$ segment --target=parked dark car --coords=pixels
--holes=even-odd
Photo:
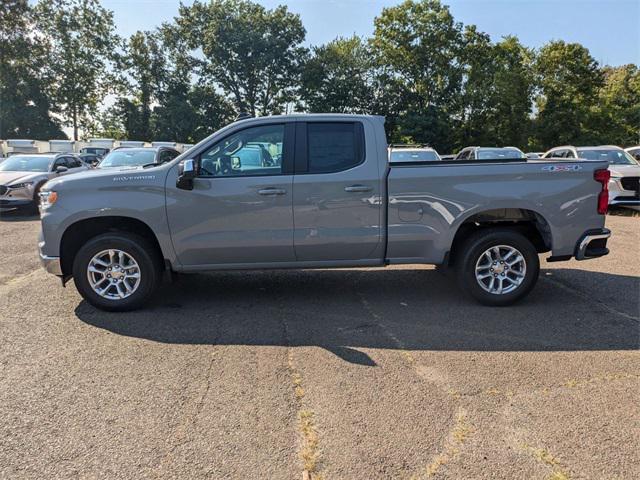
[[[92,154],[102,158],[107,155],[110,151],[110,149],[109,148],[99,147],[85,147],[80,149],[80,154]]]
[[[81,153],[83,154],[78,154],[77,157],[86,165],[91,167],[97,165],[102,159],[102,157],[96,154],[86,153]]]

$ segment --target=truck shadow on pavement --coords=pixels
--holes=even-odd
[[[453,281],[429,269],[399,269],[395,270],[339,270],[248,272],[227,272],[181,276],[177,282],[163,286],[151,306],[139,311],[124,313],[108,313],[97,310],[83,301],[75,310],[77,317],[85,323],[120,335],[173,344],[268,346],[316,346],[326,349],[347,362],[365,366],[376,366],[366,349],[456,351],[564,351],[635,350],[640,346],[638,312],[638,295],[640,279],[636,277],[568,269],[543,270],[537,286],[525,300],[513,306],[498,308],[480,306],[458,291]]]

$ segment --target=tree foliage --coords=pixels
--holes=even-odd
[[[589,144],[595,140],[590,131],[591,112],[597,101],[598,91],[604,84],[604,76],[597,63],[586,48],[579,44],[560,41],[553,41],[542,47],[538,53],[535,65],[535,71],[537,76],[538,94],[536,101],[538,112],[535,134],[540,145]]]
[[[463,69],[460,63],[460,48],[462,41],[462,24],[455,21],[447,6],[442,5],[438,0],[424,0],[419,2],[407,0],[397,6],[383,9],[382,14],[374,20],[374,33],[370,43],[377,64],[382,66],[382,74],[386,81],[390,81],[395,94],[393,100],[396,106],[388,109],[397,111],[398,130],[389,132],[392,137],[407,137],[427,142],[441,149],[452,148],[451,136],[446,132],[451,131],[453,124],[452,114],[462,85]]]
[[[52,107],[50,97],[51,80],[46,71],[47,53],[42,43],[38,37],[31,35],[34,25],[32,12],[26,0],[7,0],[0,3],[0,78],[0,138],[29,138],[42,140],[53,138],[66,138],[60,127],[60,122],[51,115]]]
[[[245,111],[253,115],[262,115],[281,112],[286,103],[293,100],[305,51],[301,45],[305,37],[305,30],[298,15],[290,13],[284,5],[269,11],[259,4],[244,0],[213,0],[207,4],[197,1],[190,7],[180,6],[179,30],[192,49],[201,49],[205,59],[200,62],[200,75],[215,82],[233,99],[238,111]]]
[[[90,120],[90,116],[96,112],[98,106],[108,91],[110,84],[109,65],[113,58],[119,40],[114,33],[113,13],[103,8],[98,0],[40,0],[36,7],[34,16],[47,51],[47,65],[54,83],[51,92],[51,101],[55,108],[73,128],[73,137],[77,140],[79,127]]]
[[[640,72],[637,65],[601,67],[582,44],[553,41],[536,50],[524,47],[514,35],[495,40],[474,25],[462,25],[439,0],[409,0],[385,9],[375,18],[372,38],[341,37],[322,45],[304,48],[305,30],[300,18],[282,5],[269,9],[251,0],[196,0],[191,6],[181,5],[175,21],[148,32],[137,32],[123,42],[114,33],[113,15],[96,0],[40,0],[32,7],[27,0],[7,0],[0,5],[0,136],[53,138],[61,136],[60,119],[87,134],[146,140],[198,141],[233,120],[241,111],[261,116],[291,111],[363,113],[385,115],[388,140],[427,143],[446,154],[471,144],[490,146],[508,145],[539,150],[562,144],[638,143],[640,132]]]
[[[366,44],[357,35],[349,38],[337,38],[325,45],[313,48],[310,56],[305,63],[301,77],[301,89],[300,96],[307,111],[314,112],[365,113],[370,113],[373,106],[374,86],[372,75],[373,63]]]

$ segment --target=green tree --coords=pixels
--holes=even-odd
[[[459,149],[469,145],[494,145],[495,127],[489,120],[494,117],[498,99],[494,82],[494,76],[496,72],[496,49],[488,35],[478,31],[474,25],[465,27],[459,54],[459,59],[463,74],[460,94],[451,100],[458,105],[454,109],[456,122],[455,137],[455,148]]]
[[[394,91],[391,100],[386,102],[386,111],[394,111],[398,117],[390,122],[388,128],[392,138],[409,138],[430,143],[442,151],[452,148],[454,140],[451,134],[452,121],[451,114],[457,106],[456,97],[460,92],[463,74],[459,59],[462,40],[462,25],[455,21],[448,8],[437,0],[407,0],[399,5],[383,9],[381,15],[374,20],[374,35],[370,42],[376,62],[381,70],[380,79]]]
[[[151,139],[153,135],[151,127],[151,117],[152,103],[157,99],[158,93],[165,81],[168,74],[167,64],[169,60],[159,32],[144,32],[138,31],[129,38],[126,45],[124,54],[120,57],[119,66],[125,75],[122,81],[124,87],[123,92],[129,94],[121,96],[118,100],[118,109],[124,117],[124,125],[126,134],[129,138],[142,139]]]
[[[577,43],[566,43],[562,41],[553,41],[543,46],[538,53],[535,65],[538,88],[536,103],[538,114],[536,122],[536,147],[545,149],[564,144],[587,144],[595,141],[589,127],[592,122],[592,112],[597,103],[598,90],[603,86],[603,75],[596,60],[591,56],[587,48]]]
[[[305,37],[305,31],[299,16],[291,13],[283,5],[270,10],[247,0],[213,0],[207,4],[196,0],[192,6],[180,6],[178,21],[181,36],[186,39],[191,49],[201,49],[204,56],[199,69],[200,76],[208,83],[216,82],[224,92],[232,97],[238,111],[262,115],[282,112],[287,102],[293,101],[303,59],[306,51],[301,45]]]
[[[90,119],[112,84],[108,67],[114,58],[118,43],[118,39],[114,32],[113,14],[101,6],[98,0],[40,0],[35,8],[38,27],[46,44],[48,64],[52,76],[55,80],[52,92],[52,100],[58,110],[73,129],[73,138],[77,140],[80,126],[89,123]]]
[[[0,3],[0,77],[0,138],[28,138],[42,140],[53,138],[66,138],[60,127],[59,121],[51,116],[51,107],[48,95],[50,80],[45,74],[46,52],[38,37],[32,34],[33,28],[33,13],[26,0],[7,0]]]
[[[515,36],[508,36],[494,46],[494,62],[495,68],[492,79],[494,96],[494,107],[487,121],[492,126],[494,143],[501,146],[510,145],[525,149],[528,143],[528,138],[531,132],[531,115],[533,103],[533,95],[535,87],[533,69],[534,52],[521,44]]]
[[[630,64],[617,67],[603,67],[604,83],[598,94],[598,104],[594,111],[595,120],[592,126],[593,132],[599,143],[605,143],[621,145],[635,145],[640,143],[640,70],[637,65]]]
[[[218,93],[213,85],[201,83],[193,87],[189,93],[189,100],[195,114],[195,125],[188,138],[189,142],[195,143],[200,141],[219,129],[235,120],[236,116],[232,103],[226,98]]]
[[[325,45],[312,48],[311,56],[305,63],[301,77],[301,89],[300,96],[309,112],[370,113],[373,105],[373,63],[368,49],[365,43],[356,35],[349,38],[337,38]]]
[[[121,140],[129,138],[126,133],[124,123],[127,119],[123,114],[118,101],[116,103],[95,115],[84,126],[85,132],[89,137],[112,138],[117,140]]]

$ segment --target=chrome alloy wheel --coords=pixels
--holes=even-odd
[[[490,248],[480,255],[475,267],[475,274],[478,284],[487,292],[498,295],[507,294],[518,288],[524,280],[526,273],[526,262],[524,257],[521,252],[512,246],[502,245],[498,245]]]
[[[88,265],[87,270],[87,276],[90,284],[95,293],[106,299],[113,300],[118,300],[126,298],[133,294],[139,286],[141,277],[139,265],[132,256],[122,250],[114,249],[108,249],[100,252],[93,256]]]

